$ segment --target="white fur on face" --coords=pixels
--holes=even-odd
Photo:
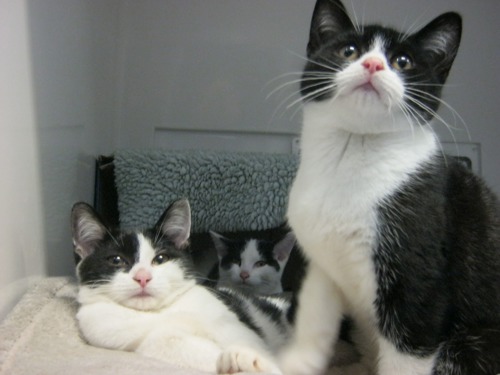
[[[374,134],[402,130],[410,130],[409,120],[401,109],[404,105],[405,90],[403,81],[396,72],[391,69],[384,53],[384,41],[377,37],[369,53],[365,54],[342,70],[333,75],[333,82],[336,87],[336,93],[330,100],[309,103],[305,106],[313,106],[317,116],[328,122],[330,126],[345,130],[353,133],[364,134]],[[377,58],[383,62],[384,69],[371,75],[363,65],[368,58]],[[375,90],[367,90],[364,86],[370,82]],[[332,119],[340,120],[334,123]]]

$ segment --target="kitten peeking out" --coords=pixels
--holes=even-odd
[[[352,319],[356,328],[353,338],[370,373],[380,375],[494,375],[500,373],[500,207],[497,199],[480,178],[456,161],[443,155],[432,125],[441,100],[440,94],[460,45],[462,24],[460,16],[453,12],[442,14],[414,34],[376,25],[355,25],[340,0],[317,0],[312,19],[305,67],[301,82],[301,93],[304,104],[300,165],[289,196],[288,220],[310,264],[299,295],[294,337],[281,358],[281,370],[288,375],[320,375],[326,369],[344,314]]]
[[[246,292],[262,294],[275,294],[283,292],[281,280],[283,272],[296,241],[293,232],[286,233],[283,238],[273,241],[267,241],[259,238],[241,239],[231,239],[223,236],[211,230],[210,234],[216,249],[219,261],[218,272],[218,286],[232,287]]]
[[[190,234],[191,218],[189,203],[184,198],[173,203],[163,214],[152,229],[125,231],[108,228],[89,205],[80,202],[74,205],[71,218],[73,232],[74,250],[80,260],[77,265],[77,274],[79,282],[78,300],[80,304],[77,317],[81,333],[90,344],[109,349],[132,351],[185,367],[219,373],[252,372],[281,373],[273,359],[273,354],[280,349],[288,336],[289,326],[286,316],[289,305],[287,301],[274,297],[245,296],[225,288],[206,288],[196,283],[193,266],[186,248]]]

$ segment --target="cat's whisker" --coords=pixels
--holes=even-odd
[[[414,136],[414,132],[415,128],[422,129],[426,128],[427,129],[431,129],[429,130],[433,131],[424,115],[418,111],[416,110],[411,106],[403,102],[402,106],[408,115],[409,117],[409,125],[412,131],[412,135]]]
[[[419,128],[427,128],[434,132],[434,131],[425,118],[421,113],[413,108],[409,105],[405,103],[403,103],[405,110],[409,112],[412,118],[413,117],[417,124]],[[447,158],[447,156],[442,146],[441,142],[437,142],[439,149],[441,155],[442,155],[445,165],[446,166],[448,165]],[[419,117],[420,119],[422,122],[419,121]]]
[[[408,95],[407,99],[412,102],[416,105],[424,110],[432,116],[432,118],[438,121],[444,125],[448,130],[452,138],[454,143],[456,144],[457,142],[454,132],[452,131],[453,127],[448,123],[438,113],[428,106],[419,100]]]
[[[294,83],[301,82],[303,74],[303,72],[289,72],[280,75],[272,79],[265,84],[263,88],[263,91],[267,92],[266,97],[266,101],[277,92],[278,92],[289,85],[291,85]],[[274,83],[281,81],[286,78],[285,83],[279,85],[278,87],[274,87]],[[290,77],[294,78],[290,81],[288,81],[289,76]],[[271,86],[271,91],[269,92],[268,90]]]
[[[423,17],[425,16],[427,12],[423,12],[420,16],[415,19],[412,24],[409,25],[409,27],[405,28],[405,32],[401,34],[400,38],[398,40],[399,43],[402,43],[417,31],[421,29],[424,25],[422,21]]]
[[[323,87],[319,89],[307,94],[300,97],[292,102],[286,106],[286,110],[290,109],[298,104],[302,104],[307,101],[312,101],[323,95],[325,93],[327,93],[336,85],[332,83],[332,84],[325,86],[321,84]],[[297,107],[297,109],[291,114],[291,119],[293,119],[302,108],[302,105],[301,105]],[[314,85],[314,87],[316,86],[320,86],[318,85]]]
[[[407,87],[437,87],[441,88],[445,86],[443,84],[435,83],[427,83],[421,82],[423,83],[416,83],[409,82],[405,83],[406,88]],[[448,87],[451,85],[447,85]]]
[[[275,82],[288,77],[293,76],[301,76],[305,73],[302,71],[295,71],[293,72],[287,72],[279,75],[271,79],[264,85],[264,89],[271,85]]]
[[[215,282],[217,281],[201,274],[197,274],[195,278],[196,278],[197,281],[204,282]]]
[[[412,87],[408,88],[408,92],[423,99],[429,98],[437,102],[448,110],[449,110],[455,120],[455,124],[457,118],[462,124],[464,128],[467,133],[468,138],[471,139],[471,136],[467,126],[466,122],[460,114],[450,105],[445,101],[440,98],[425,91],[421,90]],[[453,127],[454,130],[459,128]]]
[[[319,89],[305,95],[299,100],[293,102],[287,106],[287,108],[291,108],[293,106],[298,102],[303,101],[308,101],[313,100],[322,95],[329,92],[335,87],[335,83],[332,83],[328,85],[325,85]]]
[[[120,245],[118,242],[116,238],[112,233],[107,227],[104,227],[106,231],[117,246],[121,246]]]
[[[299,77],[298,81],[300,81],[300,77],[304,77],[304,72],[300,71],[302,72],[288,72],[280,75],[270,80],[264,85],[264,89],[272,85],[277,81],[278,81],[282,80],[291,76],[294,77]],[[325,75],[331,76],[332,74],[331,72],[317,71],[316,72],[312,71],[307,73],[307,76],[327,76]]]
[[[359,20],[357,16],[357,12],[356,11],[353,3],[349,4],[351,5],[352,23],[356,32],[360,35],[362,35],[363,31],[363,27],[364,23],[363,24],[363,19],[362,19],[360,23]],[[363,13],[363,17],[364,19],[364,11]],[[346,14],[347,16],[347,11]]]
[[[298,91],[293,92],[283,99],[277,106],[272,115],[272,118],[275,118],[281,110],[281,112],[280,117],[284,115],[288,110],[287,103],[288,102],[293,98],[295,98],[294,101],[297,99],[301,99],[300,92],[300,90],[296,90]],[[293,118],[293,116],[290,117]]]
[[[330,73],[329,75],[325,75],[321,76],[321,75],[309,77],[305,77],[298,79],[286,82],[280,85],[274,89],[266,96],[266,100],[267,100],[273,95],[277,92],[289,86],[294,85],[298,83],[314,81],[324,81],[332,78],[331,77]]]
[[[158,243],[163,239],[165,234],[163,230],[162,229],[166,219],[165,217],[164,219],[161,224],[161,225],[158,226],[157,231],[155,237],[154,243]]]
[[[404,102],[403,104],[399,104],[399,107],[401,111],[407,120],[409,125],[409,127],[412,132],[412,136],[414,137],[414,133],[413,116],[412,116],[410,111],[404,106]],[[397,120],[395,116],[393,115],[392,114],[393,126],[393,127],[397,127],[396,126],[395,124]]]
[[[266,95],[265,99],[268,100],[274,95],[284,89],[290,86],[295,85],[298,83],[300,83],[304,80],[302,79],[295,79],[297,80],[288,81],[282,84],[281,84],[275,88]]]
[[[406,98],[409,101],[413,103],[426,112],[433,118],[438,120],[448,127],[453,128],[434,110],[431,107],[420,100],[419,101],[418,95],[407,95]],[[426,99],[425,97],[421,97],[422,99]]]
[[[305,61],[325,69],[330,72],[332,73],[336,73],[340,71],[341,67],[341,66],[323,57],[321,58],[324,59],[326,63],[331,64],[329,65],[328,65],[324,63],[299,54],[294,53],[294,55],[300,58]]]

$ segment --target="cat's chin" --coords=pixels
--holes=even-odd
[[[360,135],[371,134],[378,134],[391,133],[401,131],[411,131],[411,125],[406,117],[398,107],[391,110],[381,102],[377,93],[373,92],[366,92],[362,87],[347,95],[338,97],[334,100],[314,103],[309,103],[304,106],[304,122],[313,126],[325,129],[325,130],[334,128],[351,133]],[[359,109],[362,102],[361,110]]]
[[[391,114],[397,107],[398,100],[393,98],[391,94],[386,91],[382,86],[372,82],[365,82],[346,89],[345,94],[341,94],[337,98],[338,103],[334,103],[334,106],[341,106],[346,109],[351,113],[355,113],[365,117],[385,117],[389,118]]]
[[[155,297],[149,294],[139,294],[126,300],[121,302],[123,306],[137,310],[145,311],[161,309],[162,305],[162,301]]]
[[[376,97],[380,99],[381,97],[381,93],[380,93],[378,88],[374,86],[375,85],[371,82],[368,82],[361,84],[354,89],[354,92],[358,93],[362,93],[371,97],[371,96],[375,95]]]
[[[252,291],[255,287],[256,286],[249,283],[235,283],[236,287],[242,290]]]

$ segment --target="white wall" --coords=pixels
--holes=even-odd
[[[64,275],[74,273],[68,220],[70,207],[77,200],[92,201],[95,155],[111,152],[117,148],[164,147],[232,148],[239,142],[245,142],[244,149],[290,152],[291,140],[300,130],[300,114],[296,105],[287,110],[286,105],[297,98],[293,84],[266,100],[270,91],[297,76],[283,74],[301,71],[314,0],[0,0],[0,34],[1,38],[0,85],[1,155],[3,159],[1,193],[3,211],[0,215],[3,244],[0,252],[1,276],[0,309],[7,305],[5,295],[18,295],[10,285],[21,284],[32,275]],[[464,15],[464,40],[445,92],[445,99],[461,114],[468,126],[471,136],[461,129],[454,131],[455,140],[480,145],[482,173],[490,185],[500,194],[500,153],[497,146],[500,136],[499,76],[495,66],[500,48],[498,15],[500,4],[497,0],[426,0],[401,2],[394,0],[351,0],[359,20],[377,21],[398,27],[420,26],[445,10],[458,10]],[[438,129],[444,141],[455,141],[447,130]],[[451,122],[453,117],[442,111]]]
[[[40,179],[36,125],[32,89],[31,59],[28,41],[29,37],[25,1],[16,1],[0,0],[0,83],[0,159],[1,163],[0,176],[0,266],[0,320],[4,317],[32,282],[46,273],[44,237],[42,222],[42,201],[40,191]]]
[[[202,1],[198,0],[142,1],[122,1],[121,35],[122,65],[118,122],[122,127],[119,140],[120,146],[151,146],[159,133],[170,130],[198,131],[207,130],[222,132],[234,131],[238,132],[296,134],[299,129],[299,115],[292,121],[280,112],[273,116],[279,100],[266,100],[266,96],[279,82],[269,82],[283,73],[300,71],[304,61],[293,54],[302,54],[307,38],[307,25],[313,1],[295,0],[258,0]]]
[[[108,152],[114,149],[114,130],[113,126],[116,74],[117,43],[119,1],[59,0],[29,1],[29,21],[34,81],[33,85],[40,156],[44,210],[44,225],[47,267],[50,275],[67,275],[73,273],[74,265],[70,235],[69,215],[72,204],[80,199],[92,203],[93,197],[95,155]]]

